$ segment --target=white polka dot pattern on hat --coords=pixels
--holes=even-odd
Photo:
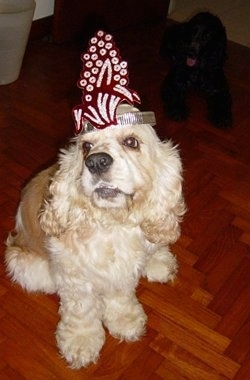
[[[97,128],[103,129],[111,125],[116,125],[116,109],[119,104],[124,101],[133,105],[134,102],[140,103],[140,98],[136,92],[127,88],[128,82],[128,75],[127,62],[122,60],[111,35],[107,34],[102,31],[98,31],[95,36],[91,38],[88,50],[81,57],[83,64],[83,69],[81,72],[81,78],[77,85],[83,90],[82,101],[83,104],[74,108],[73,113],[75,120],[77,134],[81,130],[83,121],[86,120],[91,123]]]
[[[108,73],[107,84],[110,84],[112,77],[116,84],[118,84],[125,87],[128,81],[127,61],[122,61],[118,53],[117,49],[112,41],[112,37],[110,34],[106,34],[102,31],[97,32],[97,37],[93,37],[90,41],[91,44],[88,50],[88,52],[82,55],[82,59],[84,67],[83,77],[87,79],[79,80],[79,87],[83,88],[86,92],[84,95],[84,101],[91,102],[92,98],[91,93],[95,89],[89,85],[97,82],[97,87],[100,88],[103,83],[103,79],[105,72],[106,67],[108,68]],[[104,68],[105,62],[109,62],[110,63]],[[113,71],[120,74],[113,75]]]

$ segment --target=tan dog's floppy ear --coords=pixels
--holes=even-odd
[[[62,150],[59,159],[58,169],[51,179],[45,199],[40,211],[39,219],[42,230],[49,236],[57,236],[61,234],[78,223],[80,217],[82,221],[84,214],[83,210],[84,206],[83,196],[80,197],[78,189],[82,167],[82,155],[76,144],[72,145],[68,150]]]
[[[68,200],[60,189],[63,185],[62,177],[59,170],[55,174],[51,180],[48,190],[47,196],[44,201],[39,214],[39,221],[42,229],[46,235],[53,236],[57,236],[63,233],[67,229],[68,223],[68,216],[69,204]]]
[[[158,142],[158,147],[154,161],[154,168],[155,172],[154,177],[153,188],[146,200],[144,215],[144,220],[142,223],[141,227],[148,240],[154,243],[166,244],[173,243],[177,240],[180,234],[180,229],[179,224],[183,215],[185,212],[185,205],[182,193],[182,167],[180,158],[177,150],[170,141],[166,142]]]

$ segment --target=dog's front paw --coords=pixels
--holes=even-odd
[[[71,368],[76,369],[87,366],[92,363],[94,363],[98,360],[100,351],[104,343],[105,339],[105,333],[103,328],[101,325],[97,330],[95,329],[88,332],[85,328],[83,332],[79,329],[73,330],[72,326],[67,326],[63,322],[59,322],[57,330],[56,335],[57,344],[61,354],[67,361]]]
[[[170,110],[170,109],[167,110],[168,116],[173,120],[179,122],[179,121],[183,121],[187,119],[189,115],[189,111],[186,105],[184,104],[177,107],[176,107]]]
[[[232,118],[230,113],[226,114],[222,114],[218,112],[219,113],[215,113],[208,115],[209,122],[210,121],[216,128],[224,128],[224,129],[233,127],[232,126]]]
[[[186,92],[183,87],[180,91],[174,83],[168,83],[168,79],[166,79],[161,89],[161,96],[163,101],[165,114],[171,119],[175,121],[183,121],[187,119],[189,115],[189,109],[186,103]],[[183,84],[184,88],[185,84]]]
[[[135,341],[145,334],[145,326],[147,319],[147,317],[141,305],[134,296],[130,299],[125,297],[119,297],[119,299],[115,299],[106,301],[106,308],[104,322],[110,333],[114,337],[122,340],[131,341]]]
[[[178,264],[175,256],[173,255],[169,252],[160,251],[152,257],[150,259],[147,264],[146,269],[146,275],[148,280],[152,282],[154,281],[157,282],[165,283],[174,280],[176,276],[178,269]]]
[[[215,127],[220,128],[228,128],[232,127],[232,116],[231,103],[232,103],[230,94],[229,93],[225,91],[226,92],[221,92],[215,93],[215,95],[210,97],[207,99],[208,107],[208,118],[209,120]]]

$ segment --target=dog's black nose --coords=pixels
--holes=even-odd
[[[92,174],[96,174],[100,175],[108,170],[112,164],[113,160],[113,159],[109,154],[100,152],[102,153],[94,153],[87,157],[85,163],[88,169]]]

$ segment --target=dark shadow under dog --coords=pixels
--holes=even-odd
[[[167,29],[164,33],[161,48],[161,52],[162,56],[171,58],[171,66],[169,72],[162,85],[161,94],[164,104],[165,111],[169,117],[177,121],[188,119],[189,111],[186,102],[187,93],[190,88],[194,88],[202,92],[205,96],[207,103],[209,121],[215,126],[219,128],[227,128],[232,126],[232,102],[228,84],[224,71],[224,64],[227,57],[227,38],[225,29],[219,18],[208,12],[201,12],[196,15],[187,22],[175,25]]]

